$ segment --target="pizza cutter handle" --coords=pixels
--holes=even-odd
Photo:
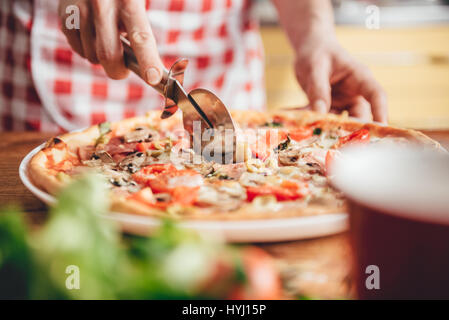
[[[128,69],[132,71],[146,82],[145,78],[141,72],[138,62],[133,50],[130,45],[129,41],[124,37],[120,36],[124,50],[124,59],[125,65]],[[164,67],[161,81],[156,85],[150,85],[155,89],[162,95],[165,96],[166,94],[166,90],[169,80],[169,74],[168,70]]]

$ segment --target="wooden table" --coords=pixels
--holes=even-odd
[[[350,250],[347,240],[347,233],[318,239],[258,245],[273,255],[278,262],[284,276],[288,291],[294,294],[298,294],[321,298],[347,298],[352,296],[350,270]],[[22,184],[18,175],[18,168],[21,160],[28,152],[51,136],[50,134],[30,132],[19,133],[0,133],[0,192],[0,206],[11,204],[18,205],[27,212],[26,216],[33,228],[37,228],[45,219],[47,209],[45,205],[30,193]],[[449,150],[449,130],[427,131],[425,133],[439,141]]]

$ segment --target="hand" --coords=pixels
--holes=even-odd
[[[158,53],[156,43],[146,13],[144,0],[60,0],[59,7],[59,13],[62,23],[62,30],[73,50],[94,64],[100,63],[110,78],[117,79],[126,78],[129,72],[124,64],[123,55],[123,48],[119,37],[122,32],[126,32],[141,68],[141,72],[148,83],[154,85],[160,82],[162,76],[163,64]],[[80,30],[72,29],[67,29],[66,24],[67,17],[66,8],[71,5],[77,5],[80,11]]]
[[[355,61],[337,42],[332,35],[309,35],[306,39],[302,39],[301,44],[298,48],[296,57],[295,70],[298,81],[308,96],[312,109],[319,112],[340,112],[347,109],[349,114],[367,121],[375,120],[383,123],[387,122],[387,103],[386,95],[381,87],[373,77],[370,71],[364,66]]]

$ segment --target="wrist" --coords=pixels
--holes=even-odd
[[[313,43],[314,46],[321,45],[328,43],[332,43],[337,42],[333,20],[329,21],[323,21],[324,17],[311,17],[308,19],[312,20],[308,23],[304,23],[301,28],[298,28],[293,40],[293,47],[296,52],[302,48],[306,47]]]

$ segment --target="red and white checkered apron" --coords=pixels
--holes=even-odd
[[[57,0],[1,0],[0,5],[0,109],[1,121],[0,130],[30,130],[51,131],[72,130],[105,121],[115,121],[127,117],[144,114],[149,109],[162,109],[164,100],[133,73],[128,79],[119,81],[108,79],[100,66],[94,66],[71,50],[58,25]],[[202,87],[212,90],[231,108],[263,110],[265,105],[263,70],[263,51],[257,25],[250,15],[250,0],[146,0],[149,17],[164,64],[168,67],[180,57],[188,58],[190,63],[185,75],[186,90]]]

